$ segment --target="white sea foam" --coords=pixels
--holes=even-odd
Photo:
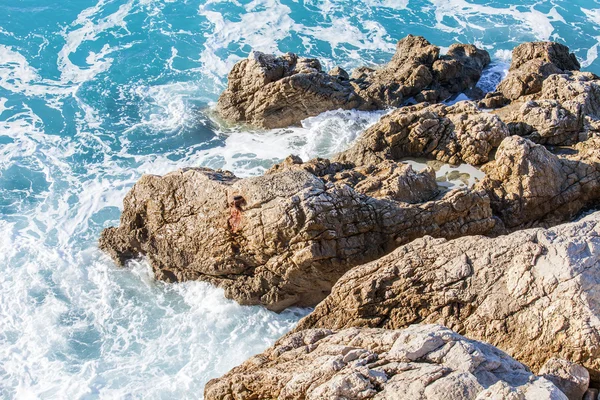
[[[470,2],[466,0],[429,0],[435,8],[435,14],[437,23],[436,28],[446,32],[450,32],[461,33],[464,28],[469,28],[483,31],[487,28],[474,21],[479,21],[483,18],[495,18],[495,26],[501,25],[508,26],[509,24],[513,27],[524,32],[533,34],[537,40],[549,40],[553,34],[554,30],[553,22],[565,22],[555,6],[547,13],[543,13],[539,11],[533,6],[528,7],[530,11],[521,11],[514,5],[507,7],[496,7]],[[457,22],[460,27],[454,27],[450,26],[444,22],[445,17]],[[498,17],[509,17],[503,22],[497,22]]]
[[[110,29],[119,28],[126,30],[126,24],[124,19],[132,9],[133,1],[130,1],[120,6],[117,11],[95,22],[93,17],[102,11],[106,1],[101,0],[94,6],[82,11],[72,25],[75,29],[66,28],[63,34],[66,42],[62,49],[58,52],[58,65],[61,72],[61,81],[64,83],[72,83],[79,84],[83,82],[88,81],[98,74],[108,69],[113,61],[106,56],[119,49],[106,45],[99,54],[90,54],[86,60],[88,65],[84,67],[76,65],[70,60],[70,55],[76,52],[82,43],[96,40],[100,34]]]
[[[61,95],[72,93],[70,89],[62,86],[57,82],[50,80],[41,78],[35,68],[31,67],[27,60],[23,55],[13,48],[0,44],[0,87],[15,93],[23,93],[29,96],[40,96],[48,94]]]
[[[270,53],[280,53],[288,50],[279,48],[278,43],[294,34],[300,37],[305,48],[304,55],[310,55],[320,41],[328,43],[331,47],[331,56],[344,61],[345,66],[354,67],[360,63],[361,57],[358,51],[383,51],[393,53],[395,46],[395,39],[389,37],[384,27],[376,21],[363,18],[360,24],[353,23],[348,18],[331,16],[331,12],[345,3],[341,2],[317,2],[313,4],[329,22],[316,26],[307,26],[296,22],[292,17],[290,8],[276,0],[255,0],[245,5],[245,13],[239,17],[239,21],[228,20],[221,14],[210,9],[212,4],[220,3],[220,0],[210,0],[199,8],[199,14],[207,18],[213,26],[212,31],[207,37],[201,56],[201,61],[206,72],[210,73],[214,80],[220,82],[229,71],[235,62],[239,61],[239,56],[231,55],[224,59],[216,55],[219,50],[234,45],[248,45],[254,50]],[[325,65],[333,65],[331,57],[319,57]]]

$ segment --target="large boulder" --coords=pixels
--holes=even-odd
[[[584,208],[600,205],[600,139],[590,139],[578,144],[562,155],[553,154],[543,146],[537,145],[526,139],[515,136],[511,136],[503,141],[497,150],[495,160],[482,167],[487,176],[476,187],[487,192],[490,197],[492,210],[502,221],[506,227],[512,230],[523,227],[542,224],[550,225],[570,220]]]
[[[224,288],[226,296],[244,304],[262,304],[277,312],[289,306],[314,306],[326,296],[337,279],[352,267],[375,259],[389,252],[401,244],[425,235],[448,238],[488,232],[495,225],[486,192],[461,189],[452,191],[435,200],[424,202],[437,192],[432,171],[416,173],[411,168],[391,163],[365,169],[346,170],[326,160],[317,160],[304,164],[292,158],[262,177],[239,179],[227,172],[204,169],[179,170],[164,176],[144,175],[126,196],[119,227],[106,229],[101,235],[100,247],[121,264],[131,258],[146,255],[158,278],[172,281],[203,280]]]
[[[452,45],[444,56],[440,56],[440,49],[419,36],[409,35],[398,42],[395,54],[390,62],[382,68],[378,69],[358,68],[352,75],[352,83],[360,97],[364,99],[366,107],[370,109],[379,109],[391,106],[398,107],[410,98],[417,97],[421,101],[434,102],[444,100],[453,95],[474,87],[480,79],[482,71],[491,62],[488,52],[472,45],[456,44]]]
[[[376,261],[352,269],[337,282],[330,295],[298,324],[296,331],[319,328],[339,330],[354,327],[400,329],[415,323],[439,323],[470,338],[489,342],[537,372],[550,358],[557,357],[586,366],[597,385],[600,380],[600,294],[597,289],[600,282],[600,212],[596,212],[580,220],[549,229],[535,228],[493,238],[477,236],[448,240],[425,237],[400,247],[390,254]]]
[[[250,359],[220,378],[209,381],[204,392],[205,400],[280,399],[335,399],[358,400],[369,399],[392,400],[433,400],[444,399],[467,400],[500,399],[529,400],[567,400],[566,396],[549,380],[534,375],[524,366],[501,351],[488,344],[468,339],[440,325],[414,325],[402,330],[354,328],[335,331],[324,329],[308,329],[286,336],[265,352]]]
[[[578,72],[551,75],[543,81],[541,90],[534,95],[524,97],[507,106],[494,111],[508,126],[511,134],[525,137],[537,143],[549,145],[571,145],[578,142],[598,135],[600,128],[600,78],[590,73]]]
[[[219,99],[216,110],[226,121],[246,123],[263,128],[274,128],[300,124],[303,119],[334,109],[355,109],[372,110],[401,105],[407,100],[423,92],[427,101],[439,101],[475,86],[481,75],[483,68],[491,62],[488,53],[471,45],[453,45],[445,56],[439,57],[439,48],[420,37],[410,35],[398,42],[395,55],[388,64],[378,69],[358,68],[350,76],[338,66],[329,73],[323,71],[318,60],[299,57],[291,52],[278,57],[253,51],[248,58],[237,63],[229,74],[228,86]]]
[[[425,157],[453,164],[468,163],[477,166],[488,161],[490,152],[500,144],[509,134],[507,126],[495,115],[480,111],[473,102],[460,102],[451,106],[440,104],[432,105],[422,104],[400,108],[381,118],[381,120],[365,131],[351,148],[334,157],[335,161],[356,165],[371,165],[387,159],[398,160],[408,157]]]
[[[497,89],[500,92],[508,99],[512,100],[517,99],[523,96],[536,93],[541,90],[543,81],[552,74],[560,74],[570,71],[579,71],[580,65],[574,54],[570,52],[568,47],[558,43],[552,42],[528,42],[518,46],[513,50],[511,67],[507,76],[500,84]]]
[[[299,57],[291,52],[278,57],[255,51],[234,66],[228,77],[228,87],[219,98],[217,108],[219,115],[227,121],[244,123],[266,128],[275,128],[296,125],[303,119],[330,110],[360,108],[363,104],[362,98],[358,97],[348,80],[340,79],[340,75],[330,75],[324,72],[318,60]]]

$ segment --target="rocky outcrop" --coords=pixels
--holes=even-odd
[[[386,159],[399,160],[408,157],[425,157],[453,164],[468,163],[477,166],[488,161],[490,152],[509,134],[507,126],[495,115],[480,111],[473,102],[461,102],[451,106],[422,104],[400,108],[381,118],[381,120],[366,131],[350,149],[334,157],[334,161],[354,165],[367,165],[376,164]]]
[[[507,76],[496,89],[508,99],[514,100],[526,95],[537,93],[542,89],[542,82],[552,74],[561,74],[570,71],[579,71],[580,65],[574,54],[570,53],[569,48],[561,44],[553,42],[530,42],[519,45],[513,50],[511,67]]]
[[[106,229],[100,238],[100,247],[107,252],[120,264],[131,258],[146,254],[158,278],[172,281],[203,280],[224,288],[226,296],[244,304],[261,304],[278,311],[290,306],[314,306],[326,296],[337,279],[352,267],[382,256],[401,244],[422,236],[451,237],[485,233],[495,225],[486,193],[464,189],[452,191],[433,201],[420,202],[433,194],[432,171],[416,174],[411,168],[388,163],[366,169],[334,171],[342,167],[324,160],[298,165],[291,159],[282,166],[261,177],[239,179],[227,172],[204,169],[181,170],[162,176],[144,175],[126,197],[119,227]],[[422,182],[423,191],[417,191],[413,181]]]
[[[439,325],[415,325],[402,330],[355,328],[333,331],[325,329],[309,329],[286,336],[265,352],[253,357],[224,376],[210,381],[205,387],[205,400],[272,399],[337,399],[356,400],[371,399],[402,400],[474,399],[567,400],[566,396],[547,379],[533,375],[527,368],[491,345],[467,339]]]
[[[503,140],[496,153],[496,159],[482,167],[487,176],[476,187],[487,192],[490,197],[492,210],[510,230],[529,226],[543,224],[550,225],[570,220],[583,209],[600,205],[600,139],[590,139],[578,144],[564,155],[554,155],[545,148],[520,137],[513,136]]]
[[[515,101],[509,105],[494,111],[508,126],[511,134],[525,137],[537,143],[548,145],[572,145],[576,143],[598,135],[600,123],[600,90],[598,77],[590,73],[578,72],[553,75],[544,80],[540,91],[534,95],[526,96]]]
[[[237,63],[229,74],[227,88],[218,100],[217,109],[220,116],[227,121],[244,123],[266,128],[285,127],[298,124],[301,120],[329,110],[362,108],[364,102],[356,93],[349,81],[344,78],[344,73],[334,72],[334,76],[324,72],[318,60],[299,57],[291,52],[278,57],[253,51],[247,58]]]
[[[338,66],[328,73],[324,72],[318,60],[299,57],[291,52],[278,57],[257,52],[252,52],[248,58],[237,63],[229,74],[227,88],[218,100],[217,110],[221,117],[228,121],[245,123],[265,128],[276,128],[299,124],[302,119],[335,109],[353,109],[372,110],[399,106],[412,97],[419,95],[422,100],[438,101],[475,86],[481,75],[483,68],[491,62],[488,53],[473,46],[458,44],[451,46],[447,54],[440,57],[440,49],[421,37],[410,35],[398,42],[395,55],[388,64],[379,69],[357,68],[350,76]]]
[[[437,196],[440,192],[433,168],[427,168],[419,172],[414,171],[411,165],[387,160],[374,165],[370,165],[362,167],[348,168],[348,165],[319,158],[311,160],[305,163],[297,156],[288,156],[283,162],[272,167],[266,174],[278,173],[287,170],[305,170],[329,183],[345,184],[353,188],[356,192],[380,199],[388,199],[413,204],[425,202]]]
[[[444,56],[439,56],[440,50],[437,46],[432,45],[422,37],[410,35],[398,42],[395,54],[390,62],[382,68],[376,70],[365,68],[360,68],[351,74],[352,82],[358,95],[364,100],[367,109],[379,109],[391,106],[397,107],[402,105],[404,101],[416,96],[419,101],[434,102],[444,100],[453,95],[475,86],[480,79],[482,71],[490,62],[489,54],[485,50],[481,50],[472,45],[456,44],[452,45]]]
[[[566,395],[569,400],[581,400],[588,389],[590,377],[588,371],[582,366],[569,361],[556,358],[550,358],[544,365],[539,372],[539,374],[553,383]]]
[[[519,361],[537,371],[553,356],[581,364],[589,369],[593,381],[600,382],[600,309],[600,292],[596,290],[600,280],[600,211],[577,222],[561,225],[551,229],[530,229],[495,238],[479,237],[465,237],[450,241],[425,237],[400,247],[390,254],[374,262],[352,269],[337,282],[330,295],[299,323],[297,331],[316,328],[339,329],[362,327],[400,329],[415,323],[435,323],[444,325],[470,338],[485,341],[503,350]]]

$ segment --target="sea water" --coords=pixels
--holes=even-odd
[[[494,59],[480,85],[490,91],[506,72],[511,49],[521,41],[554,40],[570,45],[586,70],[599,73],[600,3],[592,0],[360,0],[242,0],[238,1],[196,0],[0,0],[0,399],[199,398],[208,379],[217,377],[252,355],[262,351],[293,326],[308,310],[295,309],[276,314],[259,307],[243,307],[224,298],[222,291],[198,282],[167,284],[155,281],[144,259],[119,269],[96,246],[101,229],[118,223],[123,197],[143,173],[162,174],[180,167],[201,166],[230,169],[240,176],[256,175],[293,152],[303,158],[329,155],[348,147],[360,132],[384,114],[337,110],[305,121],[302,128],[261,131],[219,127],[209,111],[225,86],[228,70],[252,49],[277,53],[289,51],[320,58],[327,69],[337,64],[345,68],[382,63],[390,58],[397,40],[409,33],[422,35],[443,48],[457,41],[476,44],[488,50]]]

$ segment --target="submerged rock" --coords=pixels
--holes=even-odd
[[[399,245],[424,235],[448,238],[488,232],[494,225],[486,193],[469,190],[454,190],[433,201],[421,202],[433,194],[433,176],[431,171],[417,174],[411,168],[389,163],[367,169],[338,171],[341,167],[324,160],[298,165],[292,159],[261,177],[239,179],[227,172],[198,169],[181,170],[162,176],[144,175],[126,197],[119,227],[106,229],[100,238],[100,247],[121,264],[134,257],[146,255],[158,278],[172,281],[203,280],[224,288],[226,296],[244,304],[261,304],[278,311],[290,306],[314,306],[326,296],[337,279],[352,267],[384,255]],[[421,189],[414,185],[415,181],[422,182]]]
[[[323,72],[319,60],[299,57],[291,52],[278,57],[257,52],[252,52],[248,58],[237,63],[229,74],[227,88],[218,100],[217,109],[221,117],[228,121],[245,123],[265,128],[276,128],[299,124],[302,119],[335,109],[353,109],[372,110],[401,105],[410,98],[422,93],[422,99],[429,101],[438,101],[475,86],[483,70],[490,62],[488,53],[471,45],[453,44],[445,56],[439,57],[439,48],[421,37],[410,35],[398,42],[395,55],[388,64],[378,69],[358,68],[350,76],[338,66],[328,73]]]
[[[403,400],[474,399],[567,400],[566,396],[549,380],[533,375],[526,367],[489,344],[470,340],[444,327],[437,325],[414,325],[402,330],[355,328],[333,331],[325,329],[307,329],[286,336],[265,352],[250,359],[220,378],[209,381],[205,388],[205,400],[234,399],[338,399],[355,400],[370,399]]]
[[[449,241],[425,237],[400,247],[387,256],[349,271],[337,282],[329,296],[301,321],[295,331],[322,328],[339,330],[354,327],[400,329],[415,323],[432,323],[441,324],[471,338],[488,342],[537,371],[551,358],[557,357],[584,365],[590,372],[592,381],[600,382],[600,322],[599,316],[600,292],[596,289],[600,281],[600,212],[596,212],[579,221],[548,229],[536,228],[494,238],[480,237],[465,237]]]

